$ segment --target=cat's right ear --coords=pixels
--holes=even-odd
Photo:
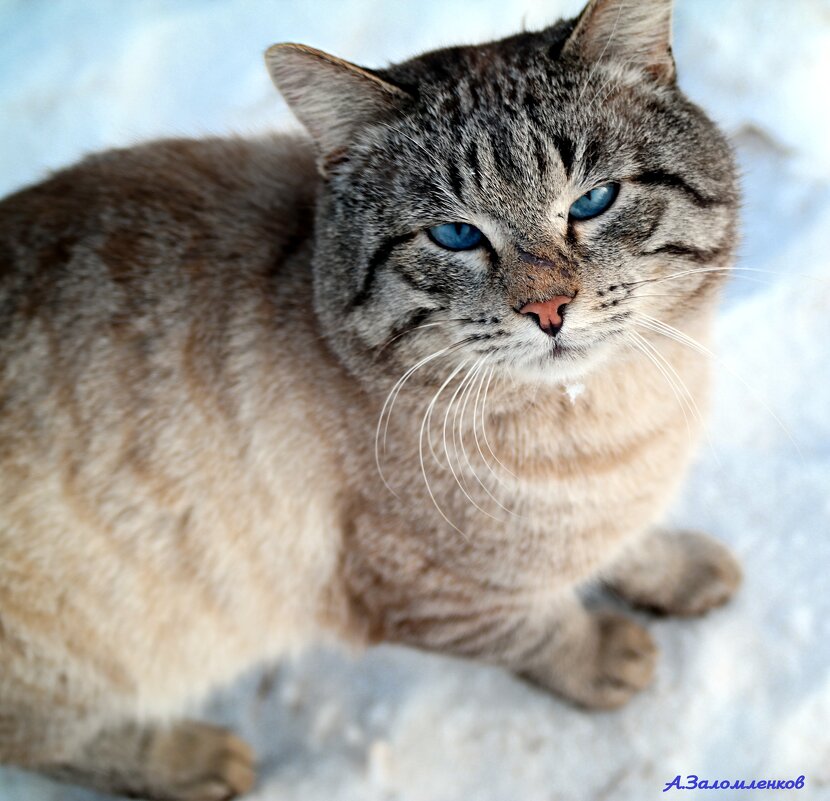
[[[276,44],[266,51],[265,58],[271,78],[296,116],[308,131],[317,146],[321,172],[325,174],[327,166],[336,162],[352,140],[358,129],[392,115],[411,98],[404,91],[388,83],[369,71],[319,50],[298,44]]]

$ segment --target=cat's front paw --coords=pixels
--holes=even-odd
[[[186,721],[170,726],[159,727],[128,724],[118,728],[103,730],[69,759],[62,758],[59,762],[44,761],[39,770],[52,778],[85,786],[114,795],[158,801],[228,801],[250,790],[255,782],[254,752],[245,742],[223,728],[196,722]]]
[[[528,672],[527,677],[581,706],[598,709],[612,709],[622,706],[635,694],[649,685],[654,677],[658,650],[650,634],[640,625],[624,616],[612,613],[597,613],[589,616],[591,623],[586,635],[580,642],[572,644],[567,651],[556,649],[547,665]]]
[[[666,598],[661,611],[674,615],[691,616],[703,614],[709,610],[723,605],[730,600],[737,590],[742,580],[742,573],[739,563],[727,547],[713,538],[699,532],[683,532],[675,535],[685,542],[685,549],[688,556],[688,565],[682,580]]]
[[[682,531],[677,533],[656,532],[644,542],[636,559],[619,571],[611,586],[620,596],[633,605],[663,614],[682,616],[697,616],[726,603],[734,594],[741,582],[742,572],[736,559],[725,545],[705,534],[691,531]]]
[[[607,613],[597,615],[599,641],[595,662],[586,666],[586,678],[590,676],[590,680],[584,683],[580,693],[574,700],[589,707],[609,709],[623,705],[636,693],[642,690],[652,682],[654,676],[658,650],[650,634],[639,624],[621,615]]]
[[[149,769],[153,779],[150,790],[144,793],[147,797],[161,801],[228,801],[250,790],[255,780],[254,755],[247,743],[222,728],[194,722],[185,722],[155,738],[150,749],[151,762]]]

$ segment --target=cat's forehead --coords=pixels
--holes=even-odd
[[[508,221],[524,232],[544,234],[573,199],[574,188],[591,189],[592,179],[601,180],[619,152],[608,134],[607,109],[590,110],[580,97],[580,86],[570,66],[559,62],[557,44],[536,34],[527,34],[479,47],[455,48],[428,54],[401,66],[402,73],[389,72],[389,78],[398,78],[417,99],[414,110],[395,126],[403,134],[394,147],[395,154],[408,153],[409,159],[396,158],[395,169],[409,175],[413,184],[422,185],[424,175],[430,173],[459,199],[464,208]]]
[[[408,122],[412,127],[411,133],[429,141],[443,153],[465,148],[467,168],[475,170],[477,160],[489,161],[498,171],[510,173],[508,179],[522,183],[529,173],[543,174],[547,188],[563,177],[574,177],[574,171],[587,178],[594,167],[618,148],[620,137],[627,132],[614,108],[617,98],[609,96],[598,102],[596,87],[588,87],[588,81],[598,79],[597,71],[586,70],[584,65],[560,57],[561,48],[570,30],[570,24],[564,23],[538,33],[526,33],[481,46],[459,47],[431,52],[389,69],[382,75],[405,88],[416,100]],[[549,162],[555,153],[558,166]]]
[[[526,32],[495,41],[477,45],[450,47],[429,52],[389,68],[381,73],[391,81],[417,95],[424,93],[430,95],[461,89],[473,92],[480,90],[485,96],[503,92],[519,85],[545,78],[549,89],[556,92],[558,79],[566,73],[560,60],[561,52],[572,26],[566,21],[539,32]]]

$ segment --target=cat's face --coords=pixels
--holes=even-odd
[[[276,48],[275,78],[317,142],[325,178],[318,214],[315,255],[316,304],[324,333],[346,363],[359,365],[366,354],[412,365],[438,352],[445,365],[484,363],[520,376],[559,382],[575,379],[638,344],[639,333],[657,320],[670,324],[690,315],[707,315],[735,245],[737,192],[730,149],[715,127],[677,88],[668,42],[669,2],[650,0],[629,20],[621,0],[595,0],[578,20],[487,45],[433,52],[381,72],[369,73],[302,48]]]

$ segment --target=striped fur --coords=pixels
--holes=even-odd
[[[0,213],[0,760],[106,790],[167,799],[228,797],[251,786],[251,753],[231,734],[199,724],[170,724],[187,706],[252,665],[329,634],[359,644],[391,640],[491,661],[585,706],[616,707],[649,682],[656,653],[646,630],[620,615],[590,611],[579,601],[582,587],[602,579],[633,603],[693,615],[727,600],[740,574],[727,550],[700,534],[670,535],[655,528],[693,451],[708,382],[705,360],[659,326],[669,325],[706,344],[718,291],[735,249],[737,192],[730,147],[711,122],[676,86],[668,39],[669,1],[649,0],[630,13],[624,0],[594,0],[579,19],[481,46],[440,50],[382,70],[366,70],[305,47],[282,45],[268,51],[268,68],[312,136],[244,140],[169,141],[98,155],[2,202]],[[489,246],[473,252],[441,251],[424,230],[446,221],[468,221],[486,233]],[[518,308],[562,293],[573,295],[556,347]],[[621,183],[619,198],[604,216],[582,223],[569,219],[568,206],[584,192],[609,180]]]

